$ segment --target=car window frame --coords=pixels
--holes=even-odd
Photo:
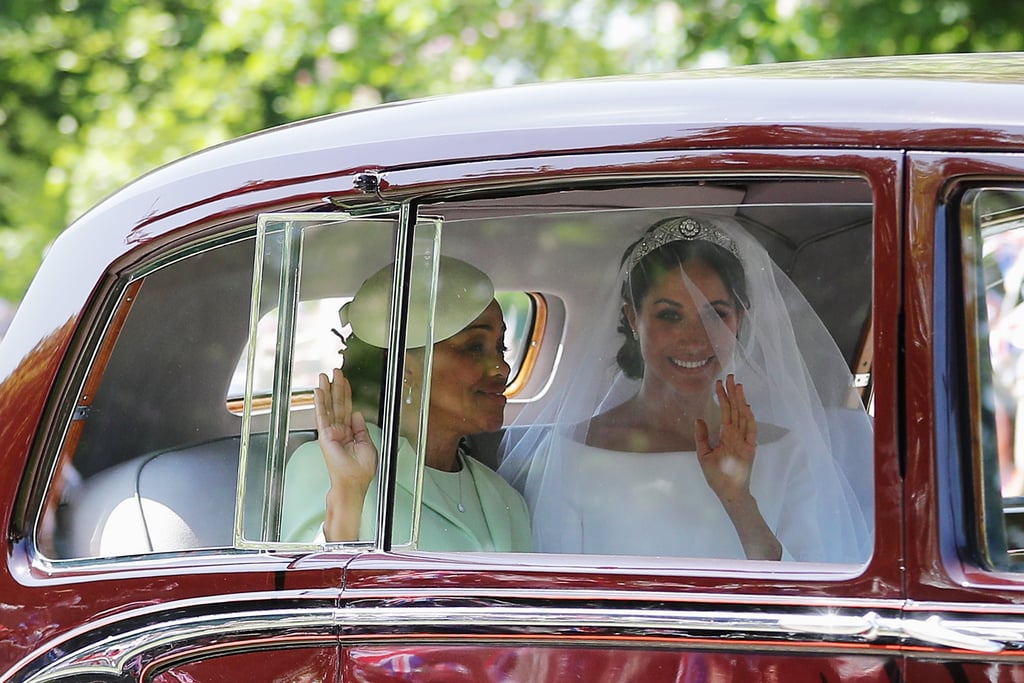
[[[924,503],[907,508],[907,532],[917,538],[923,551],[907,555],[907,596],[913,600],[933,601],[937,609],[965,601],[1016,602],[1024,593],[1021,573],[1008,571],[986,555],[987,521],[998,517],[975,508],[985,503],[985,483],[970,421],[980,414],[976,384],[977,359],[971,350],[980,343],[965,311],[964,270],[961,241],[962,197],[969,188],[1024,183],[1024,153],[909,151],[908,156],[908,203],[906,295],[906,377],[927,380],[905,394],[908,443],[905,470],[905,487]]]
[[[960,234],[963,268],[964,335],[963,339],[968,399],[966,430],[970,440],[963,475],[969,483],[965,488],[965,521],[968,527],[967,544],[963,553],[965,559],[991,571],[1017,573],[1024,572],[1024,564],[1019,556],[1015,562],[1010,555],[1005,520],[1007,500],[1003,497],[998,479],[999,465],[996,447],[994,416],[987,404],[994,391],[993,364],[990,355],[989,320],[985,307],[985,282],[982,275],[984,242],[990,236],[985,234],[976,206],[986,192],[1008,191],[1020,196],[1024,205],[1024,178],[993,180],[960,181],[955,197],[950,202],[950,213],[957,209],[955,218]],[[1024,234],[1024,224],[1014,229]]]
[[[87,414],[132,308],[139,288],[154,273],[184,261],[253,238],[255,223],[242,219],[213,235],[205,234],[181,244],[176,244],[135,262],[114,267],[94,296],[67,358],[66,380],[52,398],[52,417],[48,433],[38,442],[38,460],[32,459],[19,491],[27,524],[31,530],[32,564],[58,576],[68,571],[103,570],[151,559],[165,562],[171,557],[207,556],[213,553],[234,552],[235,548],[187,548],[171,551],[155,551],[139,555],[60,557],[51,553],[42,537],[48,506],[53,504],[56,482],[62,467],[71,462],[80,436],[81,418]]]
[[[575,155],[567,157],[537,157],[513,162],[493,161],[446,165],[443,169],[430,167],[388,173],[387,192],[381,199],[426,204],[446,195],[462,199],[493,194],[543,192],[562,185],[594,186],[646,182],[664,182],[668,179],[726,177],[856,175],[868,180],[876,207],[896,205],[896,172],[901,158],[899,152],[887,150],[843,151],[817,150],[812,154],[796,150],[770,151],[759,150],[697,151],[682,153],[625,152],[620,154]],[[876,533],[876,550],[869,564],[853,574],[840,572],[830,576],[837,586],[866,582],[871,574],[875,583],[869,594],[887,593],[900,583],[896,564],[890,560],[891,552],[881,552],[882,536]],[[883,439],[889,440],[893,432],[891,418],[896,412],[884,412],[895,399],[893,387],[895,362],[890,350],[881,358],[875,353],[874,397],[884,396],[884,405],[879,409],[885,428]],[[881,249],[890,268],[890,259],[900,249],[894,236],[898,224],[892,214],[875,216],[874,237],[877,249]],[[649,569],[664,576],[668,568],[659,562],[616,556],[615,561],[624,571]],[[887,322],[894,307],[895,292],[877,289],[874,297],[884,299],[882,322]],[[900,528],[900,510],[887,505],[884,512],[876,507],[876,514],[893,523],[891,528]],[[690,571],[677,567],[669,573],[702,574],[702,567],[716,566],[714,562],[697,562]],[[605,170],[611,162],[617,171],[610,181]],[[750,566],[741,573],[763,575],[761,571]],[[534,567],[550,569],[550,563],[540,560]],[[476,564],[473,560],[457,555],[459,563]],[[379,544],[376,551],[392,552],[392,548]],[[416,551],[416,556],[434,556],[431,552]],[[887,486],[892,486],[891,471],[886,472]],[[796,573],[784,581],[800,581]],[[514,168],[514,180],[504,175]],[[891,237],[879,237],[879,229]],[[571,557],[565,560],[580,567]],[[457,556],[441,553],[450,560]],[[876,476],[878,450],[876,437]],[[878,386],[886,387],[881,395]]]

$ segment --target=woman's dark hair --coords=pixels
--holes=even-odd
[[[690,261],[699,261],[709,266],[717,273],[737,304],[745,309],[749,307],[745,276],[739,259],[722,246],[705,240],[675,240],[655,249],[640,260],[624,278],[621,294],[623,302],[633,302],[636,309],[651,287],[667,273],[678,269]],[[642,379],[644,368],[639,341],[633,337],[633,330],[623,310],[620,314],[618,330],[625,337],[616,357],[617,363],[627,377]],[[622,257],[624,265],[643,236],[627,248]],[[672,218],[657,222],[648,229],[646,235],[668,221],[674,221],[678,219]]]

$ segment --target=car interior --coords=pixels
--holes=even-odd
[[[272,234],[257,235],[255,227],[212,242],[205,237],[176,256],[138,269],[97,344],[85,382],[95,390],[87,409],[76,411],[63,448],[71,456],[57,468],[65,484],[50,545],[55,559],[90,559],[234,547],[236,504],[244,506],[245,531],[261,539],[271,482],[297,446],[315,438],[310,378],[339,361],[354,369],[354,389],[371,414],[380,415],[384,356],[343,344],[335,312],[369,274],[393,258],[398,220],[393,214],[353,217],[318,211],[304,219],[311,225],[302,245],[300,286],[294,293],[282,292],[282,256]],[[505,421],[521,423],[542,412],[545,400],[563,380],[559,362],[582,344],[601,284],[617,273],[622,250],[658,218],[692,211],[717,212],[738,217],[812,304],[849,364],[858,395],[871,413],[872,192],[860,177],[786,177],[656,179],[598,186],[576,185],[467,197],[430,197],[412,204],[416,216],[435,225],[441,252],[472,263],[490,276],[498,293],[521,297],[505,311],[516,355]],[[282,323],[272,314],[291,296],[303,303],[324,302],[310,322]],[[474,436],[473,455],[495,468],[500,461],[499,433]],[[871,452],[866,452],[858,486],[865,503],[871,502]],[[292,372],[274,372],[285,345]],[[239,488],[239,459],[245,449],[247,465]],[[275,425],[288,436],[273,439]]]

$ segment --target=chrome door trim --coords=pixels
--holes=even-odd
[[[62,648],[58,645],[33,653],[27,667],[17,666],[0,679],[4,682],[16,680],[32,683],[55,682],[74,676],[95,677],[99,680],[132,680],[154,660],[172,657],[179,661],[187,658],[190,650],[199,649],[208,654],[212,646],[232,647],[237,638],[259,639],[259,648],[267,649],[268,641],[279,641],[282,645],[293,644],[298,638],[309,644],[335,646],[338,642],[335,608],[289,608],[200,615],[162,621],[159,612],[149,615],[147,625],[106,637],[61,657]],[[40,660],[53,660],[56,655],[56,660],[23,678],[25,670]],[[20,670],[21,674],[15,680],[15,674]]]
[[[369,600],[350,607],[284,608],[239,611],[161,619],[168,611],[147,614],[144,625],[105,637],[65,655],[60,643],[38,651],[0,680],[12,680],[19,668],[26,683],[46,683],[77,675],[119,681],[144,671],[157,660],[188,661],[191,651],[206,656],[220,648],[237,652],[237,640],[247,639],[254,648],[294,645],[296,641],[329,646],[407,633],[410,638],[446,634],[462,637],[486,639],[490,633],[521,634],[525,643],[538,634],[562,636],[567,640],[582,641],[599,636],[607,647],[608,636],[645,637],[654,640],[678,640],[678,646],[709,648],[707,638],[722,638],[717,646],[744,649],[752,639],[762,649],[768,641],[778,642],[778,647],[820,651],[840,647],[848,654],[851,643],[890,650],[900,648],[909,641],[979,653],[997,653],[1007,646],[1018,651],[1024,638],[1021,628],[1013,622],[993,620],[944,620],[937,616],[920,619],[901,618],[898,609],[857,614],[828,611],[743,611],[739,610],[568,608],[503,605],[449,606],[386,606]],[[687,642],[694,636],[702,642]]]

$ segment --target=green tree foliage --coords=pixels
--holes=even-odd
[[[644,71],[661,71],[706,64],[735,64],[877,54],[1024,49],[1024,3],[985,0],[447,0],[4,0],[0,8],[0,297],[18,301],[49,242],[62,227],[108,193],[151,168],[198,149],[252,131],[314,115],[400,99],[521,82]]]

